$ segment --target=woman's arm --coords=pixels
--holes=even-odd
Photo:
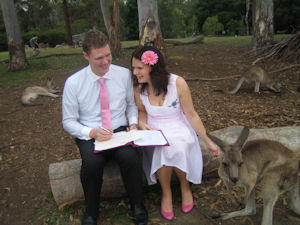
[[[212,156],[218,156],[220,153],[218,147],[211,140],[206,134],[206,130],[201,119],[198,114],[195,110],[193,104],[191,95],[190,90],[186,82],[182,77],[178,77],[176,82],[177,90],[181,105],[183,109],[185,115],[192,127],[198,135],[205,143]]]
[[[138,108],[138,125],[139,129],[145,130],[149,130],[153,129],[147,124],[147,113],[145,108],[140,98],[140,91],[139,87],[135,87],[134,90],[135,101]]]

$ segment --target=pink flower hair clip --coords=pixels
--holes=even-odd
[[[158,61],[158,55],[154,52],[150,50],[146,51],[142,54],[141,60],[144,64],[151,65],[155,65]]]

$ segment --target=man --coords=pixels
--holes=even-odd
[[[34,35],[29,41],[30,47],[33,48],[34,51],[36,49],[39,48],[38,41],[37,43],[38,37],[39,36]]]
[[[86,209],[82,223],[84,225],[96,225],[97,221],[102,183],[103,169],[105,164],[108,160],[113,159],[119,164],[122,177],[130,202],[132,215],[137,225],[142,225],[147,224],[148,215],[143,203],[142,176],[142,167],[137,150],[131,146],[124,146],[111,150],[104,151],[96,154],[94,152],[94,140],[101,141],[109,140],[112,136],[112,132],[117,132],[126,130],[137,129],[137,120],[138,114],[134,99],[133,88],[130,71],[125,68],[111,64],[112,60],[111,52],[107,37],[102,32],[96,31],[89,31],[86,34],[82,44],[83,50],[83,56],[88,60],[89,65],[69,77],[66,81],[64,88],[62,105],[63,117],[63,126],[66,131],[76,138],[76,143],[79,148],[82,160],[82,165],[80,175],[85,197],[86,205]],[[102,96],[108,96],[108,99]]]
[[[39,49],[38,51],[39,46],[37,40],[38,40],[38,36],[34,35],[29,41],[29,44],[32,49],[33,47],[33,51],[31,55],[29,56],[31,57],[35,57],[39,55],[40,53]]]

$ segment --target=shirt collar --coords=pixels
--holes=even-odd
[[[92,81],[93,82],[98,81],[100,77],[101,76],[96,75],[92,70],[90,64],[87,69],[87,73],[89,77]],[[108,79],[112,79],[110,75],[110,68],[109,71],[101,77]]]

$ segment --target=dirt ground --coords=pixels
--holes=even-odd
[[[55,99],[47,97],[39,97],[36,102],[41,105],[25,107],[20,103],[21,92],[28,86],[44,84],[45,78],[39,80],[31,81],[15,88],[7,89],[0,89],[0,135],[0,224],[7,225],[52,224],[63,224],[62,213],[58,212],[55,202],[51,194],[48,173],[48,168],[51,163],[80,158],[72,138],[63,129],[61,123],[61,98]],[[282,80],[282,93],[264,92],[254,93],[252,85],[244,84],[239,92],[235,95],[229,95],[218,92],[214,90],[233,88],[237,80],[232,78],[215,81],[206,81],[200,80],[188,81],[191,91],[195,107],[209,132],[233,125],[246,125],[252,128],[265,128],[285,126],[300,126],[300,93],[296,91],[300,84],[300,68],[294,68],[280,73],[270,74]],[[159,215],[160,199],[159,201],[160,190],[157,185],[146,191],[146,205],[149,211],[149,224],[205,225],[228,224],[245,225],[260,224],[263,206],[259,190],[257,192],[257,216],[240,217],[223,221],[211,217],[222,212],[228,212],[243,207],[243,192],[240,188],[234,187],[235,195],[242,204],[239,208],[231,204],[224,186],[216,176],[204,177],[202,185],[192,185],[196,208],[189,214],[185,215],[180,212],[180,194],[178,185],[174,185],[175,219],[171,222],[166,221]],[[249,66],[254,59],[247,56],[248,47],[201,45],[167,47],[169,62],[169,71],[182,76],[187,79],[218,78],[241,74],[242,69],[235,64]],[[112,224],[130,224],[125,216],[122,221],[122,215],[126,215],[128,202],[126,198],[105,200],[101,203],[99,224],[107,225]],[[290,225],[300,224],[300,217],[295,215],[287,206],[285,197],[281,197],[277,202],[274,208],[274,225]],[[82,205],[76,205],[70,208],[71,212],[66,224],[80,224],[83,209]],[[260,62],[261,66],[268,71],[273,71],[289,65],[289,63],[275,62]],[[62,90],[65,80],[71,73],[53,75],[56,84]],[[129,59],[114,60],[114,63],[128,67]]]

